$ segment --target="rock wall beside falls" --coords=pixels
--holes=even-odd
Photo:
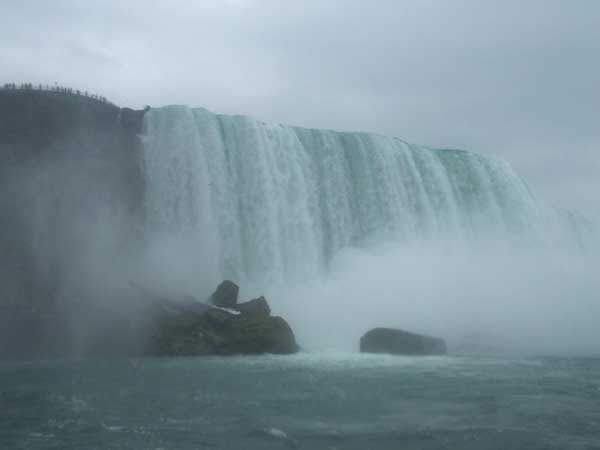
[[[83,296],[92,272],[101,273],[100,266],[123,257],[131,250],[141,229],[144,183],[139,162],[139,137],[145,111],[136,111],[76,95],[33,90],[0,90],[0,273],[0,353],[46,353],[58,344],[47,336],[57,336],[65,324],[55,322],[56,310],[65,299],[72,301]]]

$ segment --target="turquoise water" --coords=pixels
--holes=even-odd
[[[0,449],[283,449],[287,448],[310,449],[600,449],[600,359],[533,358],[529,359],[504,359],[456,356],[416,358],[349,354],[307,353],[289,357],[271,357],[70,361],[1,364],[0,369]]]

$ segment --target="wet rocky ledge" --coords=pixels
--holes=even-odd
[[[144,353],[148,356],[183,356],[272,354],[292,354],[299,350],[293,331],[285,319],[272,315],[267,301],[263,296],[238,304],[239,287],[233,282],[226,280],[219,285],[208,303],[202,303],[190,298],[178,301],[162,300],[153,303],[150,309],[150,324],[147,344]]]

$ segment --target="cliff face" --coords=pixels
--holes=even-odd
[[[54,92],[10,90],[0,90],[0,282],[0,355],[14,354],[23,355],[52,353],[61,346],[64,325],[56,321],[57,313],[66,303],[81,301],[93,290],[101,289],[102,280],[95,279],[96,286],[91,286],[92,273],[99,274],[107,266],[130,257],[139,241],[144,187],[139,157],[140,147],[139,137],[145,112],[121,108],[85,97]]]

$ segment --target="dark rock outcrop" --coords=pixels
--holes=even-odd
[[[216,306],[224,308],[233,308],[237,303],[238,299],[239,287],[233,282],[229,280],[225,280],[219,284],[215,292],[211,296],[211,302]]]
[[[141,144],[139,137],[145,112],[125,109],[84,96],[37,90],[0,90],[0,279],[0,357],[16,354],[26,357],[60,354],[64,341],[69,340],[69,326],[64,319],[74,310],[63,293],[77,291],[77,295],[91,297],[97,293],[93,287],[83,293],[71,285],[81,285],[81,274],[85,267],[104,267],[107,261],[115,262],[125,260],[137,251],[142,242],[143,198],[145,189],[139,155]],[[75,327],[80,326],[74,317]]]
[[[268,353],[279,354],[288,354],[298,352],[298,347],[292,329],[283,318],[270,315],[270,309],[265,298],[261,297],[239,305],[231,304],[231,296],[226,303],[234,311],[198,303],[193,306],[188,304],[162,301],[154,305],[152,313],[153,317],[146,354],[157,356],[189,356],[212,355],[256,354]],[[233,282],[224,282],[219,287],[226,286],[230,294],[234,292],[233,286],[237,287]],[[235,291],[237,300],[237,289]]]
[[[360,338],[360,351],[368,353],[384,353],[402,355],[441,355],[447,353],[446,345],[443,339],[409,332],[397,329],[387,328],[376,328],[369,331]]]

